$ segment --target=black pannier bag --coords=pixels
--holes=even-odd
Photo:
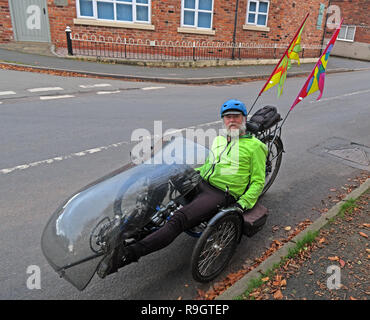
[[[266,222],[268,214],[268,209],[262,205],[257,202],[253,208],[244,212],[243,215],[244,224],[243,227],[243,234],[249,237],[253,236],[256,233],[261,230],[263,226]]]
[[[257,111],[250,119],[247,123],[247,130],[256,133],[270,128],[281,120],[282,120],[280,115],[277,111],[277,108],[274,106],[265,106]]]

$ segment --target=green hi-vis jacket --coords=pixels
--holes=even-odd
[[[223,136],[217,136],[214,140],[212,145],[211,152],[204,165],[195,169],[200,172],[201,177],[210,184],[224,191],[228,189],[230,193],[244,209],[248,209],[253,208],[264,187],[265,181],[265,173],[266,159],[268,151],[266,145],[256,138],[249,134],[232,139],[228,142],[227,138]]]

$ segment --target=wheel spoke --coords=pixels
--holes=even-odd
[[[201,258],[198,262],[198,267],[201,274],[205,276],[210,267],[214,264],[215,260],[219,257],[233,240],[235,237],[235,225],[230,222],[226,222],[219,226],[219,227],[215,233],[211,235],[211,236],[207,241],[205,248],[201,251],[200,258]]]

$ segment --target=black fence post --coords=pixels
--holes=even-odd
[[[73,55],[73,49],[72,45],[71,32],[72,32],[69,26],[67,26],[65,30],[66,34],[67,42],[68,51],[68,55],[74,56]]]

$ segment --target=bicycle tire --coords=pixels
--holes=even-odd
[[[222,217],[212,225],[208,225],[197,242],[194,248],[191,259],[192,275],[195,280],[199,282],[209,282],[215,278],[224,270],[235,251],[242,231],[240,217],[235,214],[229,214]],[[230,235],[228,238],[228,231]]]
[[[269,152],[266,162],[266,172],[265,185],[261,194],[260,197],[262,197],[267,191],[270,188],[276,177],[280,168],[282,160],[283,146],[282,142],[280,138],[281,137],[275,137],[275,139],[273,143],[273,148],[276,148],[275,153],[273,153]],[[262,142],[267,143],[273,139],[273,135],[270,135],[265,137],[265,138],[261,140]],[[270,161],[275,157],[276,157],[276,161],[274,162]],[[270,167],[273,166],[273,168]]]

